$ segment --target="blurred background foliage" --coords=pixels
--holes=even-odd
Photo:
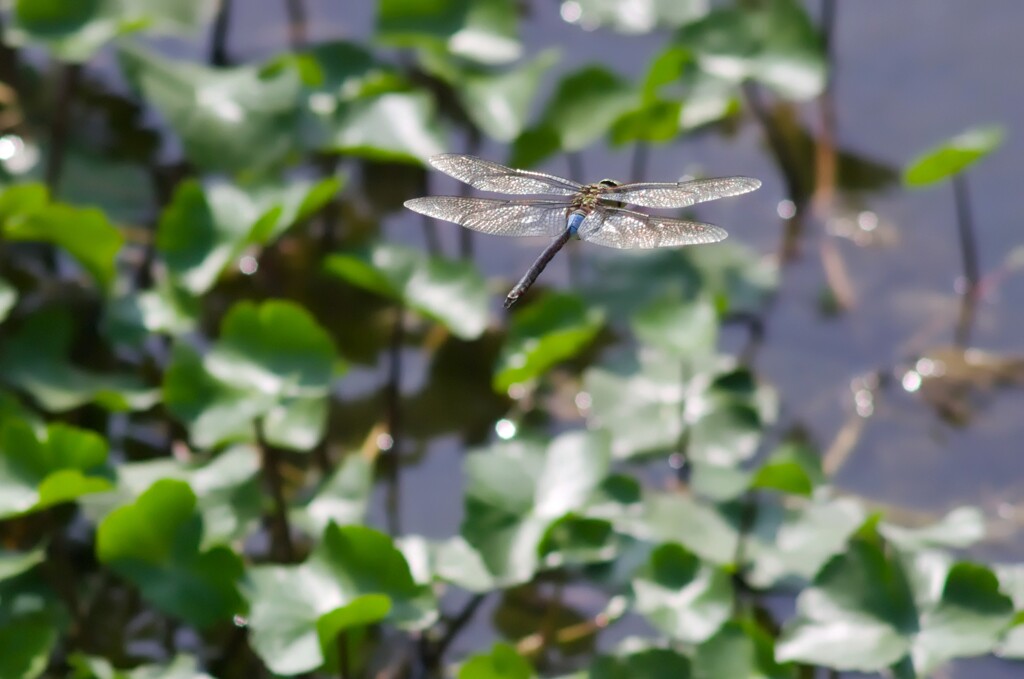
[[[1019,201],[998,182],[1018,169],[967,183],[1012,138],[991,95],[945,90],[943,99],[980,102],[910,152],[877,158],[841,146],[842,78],[863,84],[836,45],[885,56],[877,134],[896,150],[920,111],[944,107],[886,79],[903,68],[897,48],[860,37],[865,11],[847,25],[836,0],[389,0],[335,4],[316,0],[5,0],[0,74],[0,677],[93,679],[304,676],[523,679],[531,677],[799,678],[858,674],[1016,677],[1024,650],[1024,553],[1018,531],[1021,352]],[[726,173],[760,176],[766,187],[715,216],[734,236],[722,244],[644,254],[573,251],[509,314],[497,302],[532,252],[403,212],[403,200],[439,190],[424,161],[442,151],[465,152],[592,181],[613,172],[626,181]],[[973,84],[991,65],[956,42],[945,58],[965,61],[969,77],[946,72],[945,62],[918,61],[911,77]],[[934,212],[900,208],[910,189],[949,185],[922,199]],[[1019,59],[980,80],[1005,93]],[[986,17],[1012,28],[1022,12],[1012,0]],[[956,20],[919,26],[945,49]],[[893,258],[897,230],[911,236]]]

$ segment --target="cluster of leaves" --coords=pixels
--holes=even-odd
[[[465,614],[491,593],[503,597],[496,620],[510,642],[457,659],[461,679],[534,676],[535,668],[584,667],[581,676],[796,677],[808,665],[924,676],[949,659],[993,652],[1010,659],[1024,654],[1017,611],[1024,608],[1024,571],[1018,566],[988,568],[950,555],[981,537],[981,516],[969,508],[915,531],[893,525],[831,488],[812,449],[798,443],[769,444],[778,397],[739,360],[716,349],[722,318],[758,312],[775,285],[773,270],[740,246],[657,254],[607,265],[585,295],[540,293],[502,328],[491,319],[487,283],[474,265],[377,239],[358,206],[340,201],[339,159],[359,159],[366,178],[382,163],[395,175],[448,147],[442,121],[511,146],[514,162],[527,164],[597,143],[662,143],[739,111],[738,87],[751,80],[790,101],[821,92],[826,70],[816,30],[796,0],[710,11],[705,2],[576,3],[581,24],[631,31],[677,28],[638,85],[600,64],[564,74],[533,123],[534,93],[559,56],[547,51],[522,61],[514,0],[380,0],[374,47],[343,41],[304,46],[261,64],[208,67],[160,56],[140,39],[164,33],[196,33],[211,19],[209,2],[15,0],[4,35],[8,50],[44,47],[55,68],[78,74],[100,53],[116,52],[120,73],[180,147],[187,176],[168,187],[153,180],[152,204],[128,210],[124,183],[140,188],[165,169],[150,131],[126,102],[66,89],[65,110],[44,108],[45,129],[19,128],[0,142],[45,150],[47,167],[6,162],[0,225],[0,677],[179,677],[296,675],[319,671],[357,677],[396,663],[442,672],[451,640],[469,616],[444,614],[453,592],[473,595]],[[477,441],[501,418],[521,434],[466,455],[462,528],[448,539],[389,535],[367,524],[378,454],[402,456],[401,440],[455,433]],[[343,398],[349,364],[376,362],[389,337],[393,362],[412,344],[430,365],[423,390],[409,396],[393,384],[366,399]],[[559,380],[570,381],[586,421],[555,437],[546,401],[555,399]],[[690,493],[647,486],[647,462],[686,455]],[[652,633],[594,653],[598,631],[612,624],[635,629],[642,619]],[[5,75],[29,107],[47,85],[26,66]],[[500,621],[526,596],[540,597],[543,614],[518,627]],[[764,602],[776,592],[796,597],[797,612],[778,627]],[[570,591],[596,602],[587,613],[569,610],[562,599]],[[384,60],[382,45],[408,50],[413,68]],[[508,391],[530,394],[510,404]]]

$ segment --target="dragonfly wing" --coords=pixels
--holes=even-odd
[[[609,187],[602,193],[602,197],[638,206],[652,208],[680,208],[724,197],[739,195],[760,188],[761,182],[757,179],[745,177],[722,177],[672,183],[635,183]]]
[[[424,215],[458,224],[474,230],[493,235],[516,236],[555,236],[565,231],[568,205],[565,201],[487,199],[471,197],[433,196],[408,200],[404,203],[405,207]]]
[[[620,208],[601,208],[588,215],[578,229],[578,235],[583,240],[607,247],[622,249],[645,249],[719,242],[728,236],[725,230],[715,225],[693,221],[659,217]]]
[[[470,155],[460,154],[438,154],[428,160],[433,167],[446,174],[479,190],[513,194],[540,194],[573,195],[583,187],[579,184],[553,175],[511,168]]]

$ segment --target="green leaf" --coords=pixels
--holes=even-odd
[[[214,679],[211,675],[199,671],[197,658],[180,653],[167,665],[147,664],[139,665],[130,670],[117,670],[106,658],[73,654],[68,659],[69,664],[77,671],[73,679]]]
[[[655,548],[647,566],[631,583],[636,610],[641,613],[661,632],[674,639],[687,643],[701,643],[712,637],[730,616],[733,603],[733,594],[729,575],[723,570],[704,564],[694,555],[688,552],[679,544],[668,543]]]
[[[155,107],[181,139],[185,154],[192,162],[207,170],[258,174],[276,165],[295,147],[299,108],[300,81],[297,69],[286,64],[270,69],[248,66],[216,69],[163,58],[136,46],[122,46],[119,54],[125,75],[147,102]]]
[[[103,321],[104,334],[113,340],[140,347],[152,334],[165,334],[177,337],[195,330],[200,310],[199,298],[182,288],[163,281],[151,289],[138,292],[126,292],[109,301]]]
[[[228,619],[240,610],[242,602],[235,586],[243,571],[241,559],[230,549],[222,546],[201,552],[202,520],[196,509],[196,498],[187,483],[170,479],[157,481],[133,503],[117,508],[98,524],[96,539],[97,558],[137,586],[144,597],[161,611],[202,628]]]
[[[648,648],[609,655],[601,656],[592,663],[587,675],[592,679],[688,679],[692,676],[690,659],[675,650],[654,648]]]
[[[51,424],[43,435],[38,437],[24,420],[7,419],[0,430],[0,517],[13,516],[74,500],[83,495],[108,491],[111,487],[106,466],[108,451],[106,441],[97,434],[58,423]]]
[[[325,663],[324,643],[335,639],[321,637],[320,624],[329,635],[384,619],[404,628],[420,629],[432,623],[437,613],[430,589],[415,583],[404,558],[386,535],[362,526],[338,527],[332,523],[325,532],[322,540],[305,563],[294,566],[258,566],[250,570],[250,621],[252,647],[272,671],[278,674],[296,674],[315,670]]]
[[[886,552],[876,535],[862,532],[845,553],[833,559],[818,576],[813,587],[802,592],[797,601],[798,617],[786,625],[775,655],[781,661],[793,660],[829,666],[840,670],[879,671],[909,656],[918,675],[927,676],[948,659],[991,653],[1012,621],[1013,604],[1000,590],[995,574],[983,566],[967,563],[948,564],[948,559],[937,560],[924,553],[908,564],[890,551]]]
[[[23,573],[28,571],[44,561],[46,557],[45,548],[41,547],[25,552],[17,552],[4,550],[0,550],[0,581],[15,577]]]
[[[575,356],[593,341],[603,325],[603,314],[596,308],[586,306],[579,297],[571,294],[547,293],[538,300],[514,315],[510,324],[508,336],[499,358],[493,382],[494,389],[502,393],[512,385],[540,377],[555,364]]]
[[[103,290],[109,290],[115,280],[115,260],[123,241],[121,234],[107,219],[103,211],[93,208],[79,208],[57,204],[52,204],[6,218],[3,228],[4,236],[11,240],[49,242],[66,249],[93,277]]]
[[[952,510],[940,520],[930,525],[916,528],[908,528],[886,523],[879,524],[879,532],[892,542],[907,550],[919,550],[929,548],[944,548],[965,549],[985,538],[986,531],[984,512],[976,507],[964,506]]]
[[[389,244],[377,244],[368,250],[352,253],[335,254],[328,257],[325,263],[326,270],[359,287],[400,302],[441,323],[460,339],[476,339],[483,333],[487,322],[487,297],[486,284],[472,263],[432,257],[411,248]]]
[[[292,524],[312,535],[321,535],[331,522],[341,525],[361,523],[365,516],[374,480],[372,464],[360,455],[350,453],[325,481],[316,492],[302,507],[292,510],[290,517]]]
[[[754,487],[774,490],[784,493],[809,497],[817,486],[825,482],[819,455],[805,444],[794,442],[786,442],[776,449],[755,474],[752,483]]]
[[[585,507],[607,474],[610,461],[607,437],[598,432],[577,432],[561,435],[546,447],[520,442],[498,444],[488,450],[470,455],[465,462],[466,486],[464,518],[461,533],[468,543],[479,552],[489,572],[501,583],[506,585],[528,581],[539,567],[541,543],[548,529],[561,517]]]
[[[959,174],[1000,147],[1005,137],[1004,128],[995,124],[989,126],[972,128],[948,140],[925,153],[910,163],[903,173],[903,183],[910,187],[921,187],[933,184]]]
[[[639,341],[663,351],[668,355],[695,361],[706,359],[714,355],[717,341],[718,322],[714,307],[706,299],[680,300],[677,295],[667,295],[641,308],[632,317],[632,328]]]
[[[781,679],[794,677],[793,667],[776,663],[774,657],[773,638],[752,620],[729,621],[714,636],[698,646],[693,661],[694,676],[700,679],[714,679],[720,677],[742,677],[752,679]]]
[[[173,281],[193,294],[200,295],[208,291],[228,265],[239,257],[246,248],[254,244],[264,244],[280,236],[287,228],[316,211],[341,187],[336,179],[327,179],[316,183],[298,182],[283,186],[260,186],[242,190],[230,184],[222,183],[205,188],[194,180],[182,182],[161,217],[157,233],[157,248],[167,265]]]
[[[72,336],[72,319],[64,311],[48,310],[32,315],[8,340],[0,356],[0,372],[6,382],[27,392],[47,411],[65,411],[94,401],[111,410],[146,409],[156,401],[156,391],[146,388],[131,376],[103,375],[82,370],[70,364],[68,358]]]
[[[379,4],[377,18],[377,34],[380,39],[390,44],[403,47],[442,48],[457,56],[487,64],[505,63],[517,59],[523,48],[515,36],[517,17],[517,6],[513,0],[434,0],[427,2],[415,0],[382,0]]]
[[[237,445],[220,452],[213,459],[182,462],[175,459],[159,459],[123,464],[117,468],[118,478],[117,493],[92,498],[85,505],[86,513],[97,522],[116,507],[134,501],[160,479],[174,479],[186,482],[196,495],[197,507],[202,516],[203,533],[200,548],[204,550],[214,546],[231,544],[234,540],[247,538],[262,515],[263,492],[260,475],[260,453],[253,446]]]
[[[234,305],[222,322],[220,339],[203,359],[185,345],[176,346],[165,377],[164,398],[172,412],[187,423],[194,443],[204,447],[235,439],[251,439],[253,421],[264,417],[264,435],[270,444],[307,451],[322,437],[327,420],[324,405],[333,376],[335,353],[332,340],[305,309],[290,302],[270,300],[258,306],[245,300]]]
[[[782,97],[803,100],[813,98],[822,92],[826,79],[826,62],[821,39],[802,4],[794,0],[769,0],[754,7],[723,8],[713,11],[701,20],[683,27],[676,35],[675,44],[693,51],[702,69],[717,77],[737,83],[751,78],[774,90]]]
[[[500,73],[482,72],[463,73],[460,78],[452,83],[468,116],[488,137],[503,142],[511,142],[523,132],[536,94],[545,74],[558,60],[558,52],[551,50],[545,50],[532,60],[515,69]]]
[[[613,123],[636,104],[637,93],[634,87],[624,79],[601,66],[596,65],[583,68],[567,75],[561,80],[540,118],[538,127],[552,132],[558,137],[560,150],[567,152],[576,152],[588,147],[611,130]]]
[[[53,623],[38,615],[16,617],[0,627],[0,676],[24,679],[32,679],[43,676],[48,666],[50,655],[57,644],[59,637],[59,631]]]
[[[490,652],[473,654],[460,666],[457,675],[458,679],[529,679],[535,676],[533,669],[527,660],[521,657],[513,646],[501,642],[494,644]]]
[[[353,155],[378,161],[426,164],[428,157],[443,152],[445,143],[436,115],[434,100],[425,92],[412,91],[408,92],[390,92],[348,102],[342,102],[330,121],[325,123],[331,131],[321,150],[340,154]]]
[[[18,290],[5,279],[0,276],[0,324],[5,320],[18,301]]]
[[[746,568],[745,579],[751,586],[764,589],[782,586],[800,588],[813,579],[827,562],[844,551],[850,538],[867,519],[865,510],[859,503],[847,498],[831,498],[823,495],[799,507],[765,503],[758,505],[746,551],[749,562]]]
[[[580,0],[576,3],[577,11],[569,21],[576,23],[587,30],[603,27],[629,34],[648,33],[656,29],[675,28],[702,17],[708,10],[708,0],[641,0],[629,3],[625,3],[614,0]]]

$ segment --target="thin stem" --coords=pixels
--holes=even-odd
[[[51,123],[50,146],[47,162],[45,177],[46,184],[55,198],[58,194],[59,185],[67,150],[69,134],[70,109],[80,82],[82,71],[82,64],[64,64],[61,68],[60,83],[53,118]]]
[[[955,335],[956,345],[962,347],[967,345],[974,316],[979,279],[979,266],[968,185],[965,174],[961,173],[954,176],[952,181],[957,218],[957,223],[964,276],[966,284],[961,300],[961,310]]]
[[[584,173],[581,155],[577,151],[567,153],[567,161],[570,177],[573,181],[581,182]]]
[[[346,631],[342,631],[337,636],[337,647],[339,659],[339,679],[349,679],[351,676],[349,652],[349,638]]]
[[[220,0],[213,23],[211,37],[211,45],[209,59],[212,66],[225,67],[230,65],[231,61],[227,51],[227,38],[233,0]]]
[[[388,531],[394,537],[401,533],[400,523],[401,449],[400,443],[401,411],[400,407],[402,366],[401,357],[402,346],[405,338],[404,307],[399,305],[396,312],[389,351],[389,378],[385,393],[389,434],[391,438],[391,447],[386,456],[387,483],[386,507]]]
[[[815,149],[815,202],[822,217],[829,211],[837,182],[837,158],[835,141],[836,137],[837,119],[835,105],[835,87],[834,48],[833,39],[835,28],[837,9],[835,0],[822,0],[822,26],[823,46],[825,54],[827,78],[824,89],[818,100],[818,108],[820,120],[820,130]]]
[[[265,482],[270,490],[273,501],[273,515],[270,521],[272,542],[271,547],[272,556],[275,560],[290,563],[295,561],[295,551],[291,536],[290,526],[288,521],[286,500],[284,495],[283,480],[280,471],[280,456],[278,451],[266,441],[261,421],[257,419],[254,424],[256,428],[258,445],[262,456],[262,468]]]
[[[308,26],[306,9],[304,4],[304,0],[285,0],[286,11],[288,18],[288,24],[289,42],[290,46],[293,51],[298,51],[304,48],[307,42]]]
[[[424,661],[428,668],[435,669],[439,667],[447,650],[456,637],[471,621],[477,611],[487,598],[487,592],[473,595],[459,613],[446,624],[444,635],[429,648]]]
[[[647,166],[649,155],[649,148],[647,144],[643,142],[637,142],[634,146],[631,164],[631,172],[629,181],[634,182],[640,182],[645,180]]]

